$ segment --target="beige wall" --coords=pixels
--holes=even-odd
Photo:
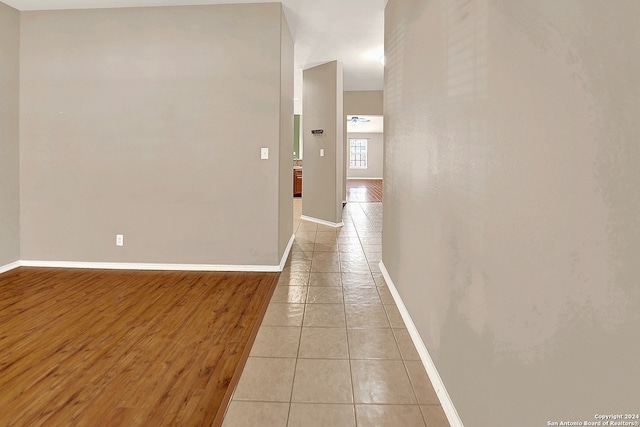
[[[348,138],[345,145],[347,146],[347,152],[346,163],[349,164],[349,139],[356,138],[363,138],[368,140],[367,147],[367,169],[351,169],[347,167],[347,178],[369,178],[382,179],[383,175],[383,133],[348,133]]]
[[[265,4],[22,12],[21,45],[21,160],[22,258],[28,260],[136,262],[238,265],[277,265],[283,253],[279,228],[290,220],[279,214],[280,146],[283,137],[281,112],[292,108],[281,68],[290,52],[283,53],[282,30],[281,4]],[[270,148],[270,160],[260,160],[260,147]],[[125,247],[115,247],[115,234],[124,234]]]
[[[19,187],[19,41],[20,21],[19,12],[0,2],[0,267],[20,259]]]
[[[292,147],[294,123],[293,105],[294,83],[293,42],[283,9],[281,15],[282,26],[281,31],[281,46],[280,53],[281,57],[280,132],[279,165],[279,254],[283,254],[293,234],[293,214],[292,210],[293,198],[293,179],[292,175],[293,155]]]
[[[303,129],[305,148],[303,172],[304,199],[302,215],[335,224],[342,223],[342,213],[344,166],[343,159],[344,139],[343,100],[342,64],[337,61],[333,61],[303,71]],[[324,129],[323,135],[311,135],[313,129]],[[319,155],[322,148],[325,152],[324,158]]]
[[[562,2],[551,1],[472,1],[462,4],[441,0],[389,1],[385,16],[385,186],[383,260],[426,345],[462,419],[466,426],[541,426],[550,421],[595,421],[594,414],[637,413],[640,396],[640,214],[640,79],[640,3],[634,0]]]
[[[344,91],[344,110],[345,116],[350,115],[383,115],[383,91]]]

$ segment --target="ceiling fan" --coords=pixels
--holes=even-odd
[[[349,122],[353,124],[370,122],[370,119],[364,118],[365,117],[352,116],[351,118],[347,118],[347,122]]]

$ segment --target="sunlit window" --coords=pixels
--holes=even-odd
[[[367,169],[367,139],[349,139],[350,151],[350,169]]]

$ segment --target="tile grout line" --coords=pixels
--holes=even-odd
[[[341,271],[341,276],[340,276],[343,294],[345,317],[345,324],[346,330],[345,330],[347,342],[347,349],[349,361],[349,367],[350,379],[352,390],[352,399],[353,403],[354,425],[357,427],[358,425],[358,419],[357,415],[355,389],[355,384],[353,378],[353,370],[351,353],[351,349],[349,337],[349,324],[347,323],[346,312],[346,299],[344,299],[344,295],[346,288],[343,279],[344,277]],[[362,244],[359,236],[357,228],[350,213],[348,213],[349,221],[353,226],[358,237],[358,241],[360,244],[360,248],[362,248]]]
[[[353,372],[350,341],[349,338],[349,325],[347,321],[346,312],[346,307],[345,288],[343,279],[344,277],[341,267],[341,276],[340,274],[341,287],[343,295],[343,308],[345,315],[345,329],[349,370],[350,380],[352,392],[352,405],[353,409],[354,425],[357,427],[358,423],[356,408],[355,385],[353,378]],[[349,218],[349,223],[353,225],[353,222],[350,214],[348,212],[347,214]],[[357,228],[356,230],[356,236],[357,234]]]
[[[300,332],[299,336],[297,349],[296,354],[296,359],[294,364],[292,381],[291,386],[289,397],[289,407],[287,415],[286,424],[288,427],[291,417],[291,413],[293,396],[293,392],[297,367],[301,339],[305,313],[306,313],[306,303],[308,295],[308,288],[307,291],[307,295],[304,300],[305,304],[303,307],[302,319],[300,327]],[[293,234],[296,234],[300,228],[301,222],[299,222],[298,227]],[[307,277],[307,286],[310,279],[310,271]],[[311,269],[311,265],[309,269]],[[315,244],[315,237],[314,242]]]
[[[341,288],[343,295],[343,309],[345,317],[345,329],[348,361],[349,369],[350,381],[351,385],[353,410],[354,422],[355,427],[359,426],[358,425],[356,407],[355,386],[353,378],[353,370],[351,360],[351,350],[349,338],[349,326],[347,322],[346,311],[346,301],[344,297],[345,289],[342,272],[341,270],[340,277]],[[350,214],[348,214],[350,221],[351,219]],[[356,231],[357,234],[357,228]]]
[[[294,365],[293,375],[290,394],[289,403],[289,409],[287,417],[286,425],[288,426],[291,418],[291,413],[293,402],[293,393],[295,384],[296,374],[298,364],[301,341],[302,335],[302,331],[304,327],[304,321],[306,314],[307,303],[308,297],[308,287],[309,287],[312,264],[309,266],[309,271],[307,277],[306,285],[307,291],[304,301],[303,312],[300,327],[300,331],[296,355],[296,359]],[[315,238],[314,236],[314,250],[315,248]],[[313,263],[313,251],[312,253],[312,263]],[[301,223],[300,223],[298,227],[299,228]],[[317,231],[316,234],[317,237]]]

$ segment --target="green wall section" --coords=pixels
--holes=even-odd
[[[300,157],[300,115],[294,115],[294,140],[293,145],[294,159],[299,159]]]

